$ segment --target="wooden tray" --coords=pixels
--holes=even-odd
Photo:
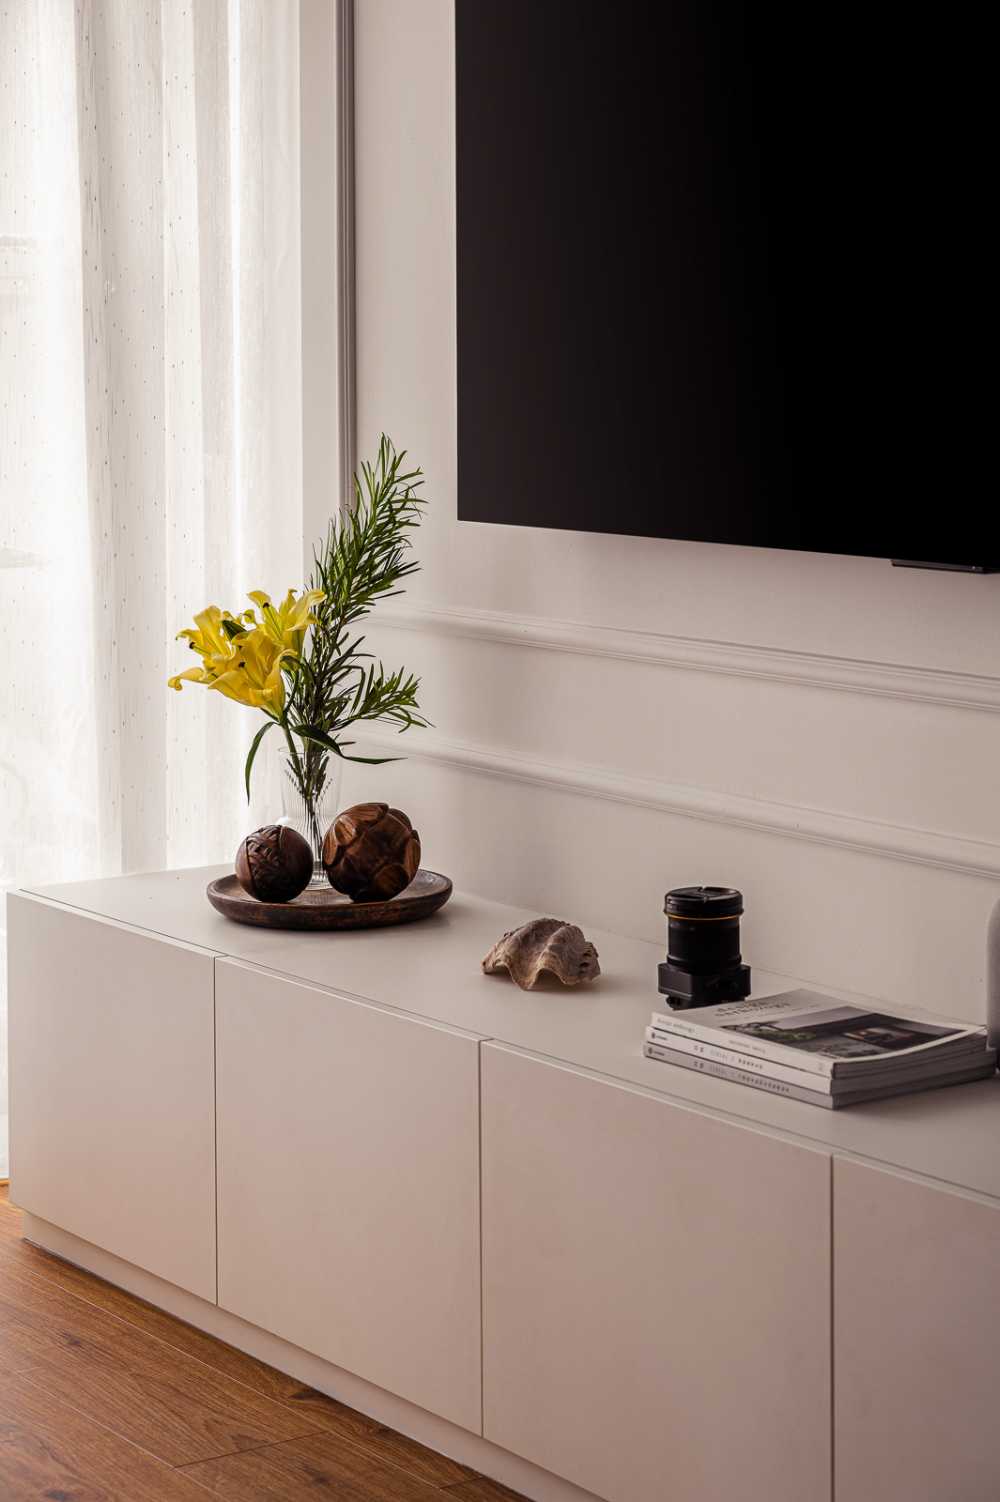
[[[211,881],[206,890],[209,901],[218,912],[235,921],[266,928],[326,931],[380,927],[410,922],[430,916],[446,903],[452,892],[452,881],[443,875],[421,868],[409,886],[395,898],[386,901],[355,903],[331,887],[311,886],[289,903],[271,903],[259,901],[245,892],[233,874]]]

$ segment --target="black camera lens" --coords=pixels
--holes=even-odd
[[[668,919],[667,961],[659,966],[659,988],[674,1009],[708,1005],[727,1000],[741,999],[750,993],[750,970],[742,961],[740,949],[740,918],[744,910],[742,894],[735,889],[712,886],[674,888],[665,895],[664,910]]]

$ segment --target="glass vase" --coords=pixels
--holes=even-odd
[[[326,885],[327,880],[322,861],[322,850],[325,834],[339,812],[341,769],[339,759],[328,756],[305,764],[302,776],[290,760],[285,763],[282,778],[282,824],[292,827],[307,840],[313,855],[313,873],[310,883]]]

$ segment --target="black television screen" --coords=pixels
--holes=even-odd
[[[992,407],[978,362],[987,278],[977,228],[984,186],[973,165],[985,107],[968,71],[970,37],[927,12],[890,8],[715,4],[708,0],[456,0],[456,103],[459,515],[461,519],[973,565],[1000,558],[991,487],[980,465]]]

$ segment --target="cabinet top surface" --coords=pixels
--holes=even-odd
[[[206,883],[229,868],[211,867],[41,887],[26,893],[317,986],[444,1024],[742,1122],[1000,1199],[1000,1079],[916,1094],[833,1112],[646,1059],[642,1053],[645,1027],[662,1000],[656,991],[656,965],[663,956],[659,946],[587,928],[599,952],[602,973],[596,983],[524,993],[504,976],[483,976],[479,962],[500,935],[537,914],[461,893],[431,919],[394,928],[326,933],[270,931],[232,923],[213,911],[205,896]],[[754,971],[755,997],[806,984],[793,978]]]

